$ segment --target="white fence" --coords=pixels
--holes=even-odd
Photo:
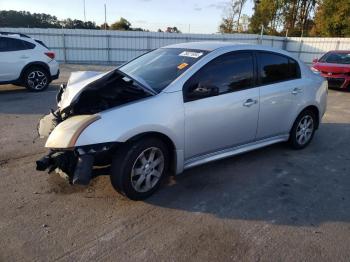
[[[241,42],[271,46],[287,50],[305,62],[310,64],[313,58],[318,57],[329,50],[346,49],[350,50],[350,38],[289,38],[270,36],[263,36],[251,34],[182,34],[150,32],[114,31],[74,29],[48,29],[26,28],[0,28],[0,31],[20,32],[43,41],[47,45],[56,53],[58,61],[65,63],[98,64],[120,64],[150,50],[167,45],[176,43],[196,41],[218,41]]]

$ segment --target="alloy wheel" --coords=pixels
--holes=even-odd
[[[309,115],[305,115],[299,122],[296,131],[296,138],[297,142],[301,145],[308,143],[312,136],[314,129],[314,123],[313,118]]]
[[[40,90],[45,88],[47,84],[48,81],[47,77],[43,72],[39,71],[32,71],[28,76],[28,77],[27,81],[30,88],[34,90]]]
[[[163,153],[159,148],[155,147],[151,147],[144,150],[136,159],[133,165],[131,172],[131,184],[135,191],[143,193],[151,190],[157,183],[161,177],[164,169],[164,157]]]

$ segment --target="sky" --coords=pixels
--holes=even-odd
[[[104,22],[104,3],[107,7],[107,23],[111,24],[121,17],[123,17],[130,21],[133,27],[139,27],[153,31],[160,29],[164,30],[168,26],[176,26],[184,33],[216,33],[222,17],[226,4],[229,0],[151,0],[85,0],[86,20],[94,21],[99,25]],[[56,16],[60,19],[70,18],[84,20],[84,0],[0,0],[0,10],[7,10],[28,11],[32,13],[47,13]],[[241,14],[253,15],[253,0],[248,0]]]

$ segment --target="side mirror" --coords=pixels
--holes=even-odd
[[[193,85],[191,89],[190,87],[187,93],[187,98],[189,98],[189,100],[194,100],[203,98],[208,97],[215,96],[219,94],[219,88],[215,86],[201,83],[196,84],[198,85]]]
[[[313,63],[317,63],[318,62],[318,58],[314,58],[312,61]]]

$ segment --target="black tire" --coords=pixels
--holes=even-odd
[[[309,145],[312,140],[316,130],[317,123],[317,119],[315,113],[311,110],[303,110],[297,118],[294,123],[292,129],[290,133],[289,143],[292,148],[297,149],[302,149]],[[310,134],[309,134],[311,127],[311,126],[305,130],[302,130],[301,125],[303,124],[302,121],[307,121],[309,120],[312,119],[312,130]],[[301,136],[305,135],[305,141],[303,142]]]
[[[23,80],[23,85],[30,91],[35,92],[39,92],[43,91],[48,88],[50,81],[50,77],[46,69],[37,66],[33,66],[29,68],[24,72],[22,80]]]
[[[156,138],[144,138],[131,143],[127,143],[117,151],[112,160],[111,171],[111,177],[110,175],[111,182],[115,190],[132,200],[142,200],[152,195],[159,187],[163,178],[165,177],[168,170],[169,162],[169,151],[166,145],[160,140]],[[138,175],[132,170],[135,170],[137,164],[141,164],[141,160],[140,158],[143,152],[148,162],[150,158],[149,154],[147,159],[148,150],[153,150],[155,151],[154,160],[157,154],[161,160],[161,154],[164,160],[163,165],[162,172],[157,171],[158,179],[152,173],[157,167],[149,166],[151,170],[146,170],[146,165],[139,166],[138,170],[142,169],[142,175]],[[152,180],[154,184],[149,190],[142,192],[141,191],[142,184],[146,189],[146,181],[149,175],[150,182]],[[143,176],[143,181],[139,186],[139,191],[136,189],[138,180],[142,180],[141,176]],[[157,168],[160,168],[159,164]],[[159,151],[155,150],[159,149]]]

